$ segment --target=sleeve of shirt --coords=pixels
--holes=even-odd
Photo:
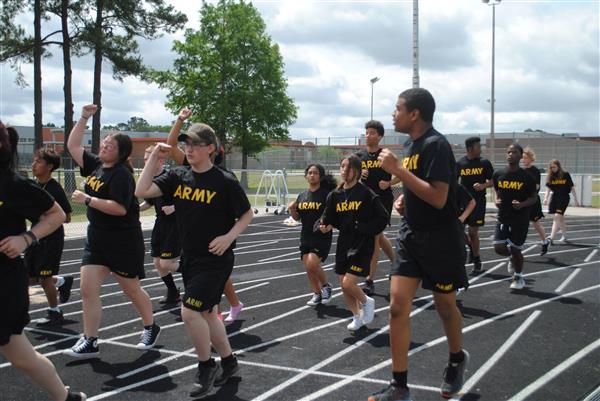
[[[80,174],[84,177],[86,177],[93,173],[100,164],[101,166],[101,162],[98,156],[84,149],[83,158],[83,166],[80,167]]]
[[[492,164],[489,160],[485,160],[484,167],[485,167],[484,170],[486,180],[492,179],[494,171]]]
[[[229,192],[229,206],[233,212],[234,216],[238,219],[250,209],[251,207],[250,203],[245,192],[238,181],[234,178],[230,176],[225,178],[228,180]]]
[[[421,153],[421,157],[423,158],[425,179],[429,182],[434,181],[440,181],[445,183],[449,183],[451,178],[454,174],[451,163],[451,156],[452,152],[447,142],[439,140],[429,144]]]
[[[333,191],[328,194],[325,207],[322,218],[325,225],[331,225],[336,228],[339,228],[339,223],[337,218],[337,214],[335,210],[335,204],[334,193]]]
[[[536,187],[536,183],[534,178],[529,175],[526,176],[528,176],[527,185],[527,191],[528,197],[535,196],[537,192]]]
[[[356,228],[359,233],[367,237],[375,236],[384,230],[387,225],[389,220],[389,216],[379,196],[378,196],[371,191],[369,191],[370,208],[366,209],[371,211],[371,215],[361,219],[357,223]]]
[[[568,186],[569,188],[569,192],[574,186],[574,182],[573,184],[572,178],[570,174],[571,173],[566,173],[566,177]]]
[[[72,208],[70,203],[68,200],[63,188],[59,184],[55,182],[55,187],[53,193],[52,191],[52,195],[56,201],[61,207],[65,213],[65,214],[69,214],[72,213]]]
[[[493,184],[494,189],[498,190],[498,186],[497,185],[499,173],[498,171],[495,171],[492,176]]]
[[[13,194],[15,201],[15,203],[18,207],[18,213],[25,217],[28,221],[38,221],[40,216],[51,208],[54,204],[55,200],[50,194],[31,180],[20,179],[16,181]]]
[[[175,169],[169,169],[165,174],[161,174],[153,179],[153,183],[157,185],[162,192],[163,196],[170,197],[174,194],[175,190],[175,186],[177,185],[178,179],[177,173]]]
[[[124,166],[118,171],[116,171],[108,184],[109,188],[108,195],[110,199],[118,203],[128,209],[134,196],[135,186],[135,182],[131,174],[127,171]]]

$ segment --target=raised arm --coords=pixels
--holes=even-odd
[[[177,146],[178,142],[178,137],[184,122],[192,115],[192,110],[185,108],[180,111],[178,116],[170,131],[167,139],[167,143],[171,148],[171,156],[178,165],[182,165],[185,159],[185,155],[183,151]]]
[[[92,103],[87,105],[83,106],[81,116],[71,131],[68,140],[67,147],[74,161],[81,167],[83,167],[83,158],[84,148],[82,144],[84,132],[89,118],[94,115],[98,107]]]
[[[153,150],[141,173],[136,185],[135,196],[142,198],[154,198],[163,195],[159,187],[153,183],[153,175],[156,170],[156,166],[159,160],[167,157],[171,150],[171,146],[160,143],[159,142]]]

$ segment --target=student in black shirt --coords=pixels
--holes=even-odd
[[[518,166],[522,157],[523,149],[519,144],[512,144],[507,149],[507,167],[494,173],[493,180],[496,196],[495,200],[498,208],[497,223],[493,242],[496,253],[505,256],[510,256],[509,267],[509,273],[514,274],[510,287],[512,289],[521,289],[526,285],[522,276],[523,260],[521,249],[527,237],[529,223],[530,207],[536,203],[536,191],[535,182],[529,173]]]
[[[83,107],[82,116],[71,131],[68,142],[68,148],[73,159],[80,167],[82,176],[86,178],[84,192],[75,189],[72,195],[72,201],[87,206],[88,229],[81,266],[81,291],[83,307],[84,335],[66,354],[78,358],[88,358],[97,356],[99,352],[97,336],[101,321],[102,309],[100,294],[101,285],[110,273],[119,284],[126,296],[131,300],[142,320],[144,328],[137,349],[150,349],[155,345],[161,328],[154,323],[152,306],[149,296],[140,285],[140,279],[144,278],[144,243],[139,217],[139,204],[134,194],[135,182],[131,167],[127,162],[132,150],[131,138],[123,134],[110,134],[102,140],[99,155],[92,154],[83,148],[82,141],[87,120],[96,112],[97,106],[92,104]]]
[[[533,164],[536,159],[535,152],[529,147],[525,147],[523,153],[522,162],[524,170],[530,174],[533,177],[536,184],[536,190],[538,193],[536,202],[530,209],[530,221],[541,239],[542,243],[540,256],[547,254],[549,243],[550,242],[546,236],[544,228],[541,223],[541,221],[544,217],[541,202],[539,195],[539,191],[541,184],[541,174],[539,169]]]
[[[392,183],[392,176],[381,168],[378,157],[382,149],[379,144],[384,135],[385,131],[382,123],[378,121],[373,120],[367,122],[365,126],[365,140],[367,148],[359,151],[355,154],[361,159],[362,172],[361,170],[361,182],[371,189],[375,194],[379,195],[382,203],[391,216],[393,200],[393,195],[391,187]],[[394,251],[391,243],[382,230],[375,238],[375,248],[371,262],[370,268],[370,272],[365,281],[363,290],[367,295],[371,296],[375,293],[375,289],[373,279],[376,273],[379,259],[380,249],[384,251],[393,265],[394,259]]]
[[[353,314],[353,318],[347,328],[354,332],[364,325],[371,323],[374,317],[375,301],[361,290],[357,283],[360,278],[368,276],[374,247],[375,236],[383,230],[389,221],[389,215],[378,196],[358,180],[361,175],[361,161],[355,154],[343,158],[340,165],[340,172],[342,183],[328,195],[320,227],[321,232],[325,233],[330,232],[333,226],[339,230],[339,234],[337,242],[335,262],[335,271],[338,275],[346,303]]]
[[[548,205],[550,199],[548,213],[554,214],[552,229],[549,239],[551,244],[560,229],[562,236],[559,241],[566,241],[567,229],[566,223],[564,217],[565,213],[570,201],[570,193],[572,193],[575,200],[575,206],[579,207],[574,184],[569,173],[563,170],[559,161],[555,159],[550,161],[548,171],[546,182],[547,189],[545,194],[544,205]]]
[[[324,233],[314,227],[323,214],[328,194],[336,187],[335,179],[330,175],[326,174],[322,165],[314,163],[307,166],[305,170],[305,177],[309,185],[309,189],[298,195],[297,199],[289,204],[288,208],[293,219],[302,221],[302,226],[300,240],[300,248],[301,256],[313,294],[307,305],[312,306],[329,303],[331,297],[332,287],[328,280],[325,272],[320,265],[328,256],[331,247],[332,239],[332,232]]]
[[[14,367],[24,371],[37,384],[50,394],[55,401],[68,401],[85,400],[85,394],[72,392],[65,387],[57,373],[53,363],[35,350],[23,331],[29,320],[28,272],[20,255],[39,240],[49,235],[58,229],[65,220],[65,213],[49,194],[32,181],[23,178],[15,171],[17,156],[16,148],[18,136],[14,128],[12,135],[14,141],[10,140],[6,127],[0,121],[0,273],[2,277],[0,281],[0,352]],[[3,387],[3,396],[10,398],[10,386],[7,382]],[[26,220],[38,221],[26,232]]]
[[[62,224],[57,230],[45,238],[36,246],[30,248],[25,254],[25,262],[29,270],[30,284],[40,284],[44,291],[48,302],[48,307],[46,321],[41,324],[56,324],[63,321],[63,312],[58,306],[58,296],[60,291],[61,302],[66,302],[69,298],[73,280],[73,276],[63,277],[58,275],[64,244],[64,229]],[[60,165],[60,156],[48,148],[37,149],[34,155],[32,165],[32,173],[36,178],[38,184],[56,200],[66,215],[66,222],[69,222],[72,208],[62,187],[51,175]],[[38,222],[33,220],[33,224]]]
[[[457,161],[457,166],[459,177],[459,183],[463,185],[476,200],[476,206],[475,211],[471,214],[467,220],[469,241],[470,245],[469,263],[473,263],[473,274],[480,274],[482,271],[482,263],[480,257],[480,249],[479,228],[485,224],[486,201],[486,189],[492,186],[491,180],[493,172],[493,168],[491,163],[487,159],[481,158],[480,137],[470,137],[465,142],[467,155]]]
[[[181,315],[199,360],[197,377],[190,395],[196,397],[202,396],[209,392],[214,385],[222,385],[239,369],[235,356],[232,352],[223,323],[219,320],[215,306],[219,304],[225,284],[233,269],[235,240],[246,228],[252,219],[253,213],[246,195],[235,177],[212,164],[211,156],[217,149],[216,136],[212,128],[205,124],[197,123],[192,125],[186,133],[180,134],[178,139],[185,143],[185,154],[190,166],[171,168],[167,174],[154,178],[152,174],[158,159],[167,157],[171,146],[159,143],[152,153],[138,181],[135,195],[146,198],[168,195],[173,198],[176,211],[176,219],[182,245],[181,268],[185,289],[183,298]],[[220,367],[211,356],[211,341],[222,358]]]
[[[183,125],[192,115],[192,111],[188,108],[183,108],[180,112],[172,127],[167,140],[167,144],[171,146],[171,150],[170,157],[179,165],[189,165],[182,150],[178,145],[178,137]],[[230,276],[225,285],[223,292],[230,305],[230,309],[227,314],[227,317],[223,320],[225,324],[231,324],[237,319],[244,306],[238,297],[234,285]],[[232,171],[228,170],[221,166],[223,161],[224,149],[217,138],[217,151],[211,154],[212,163],[217,167],[227,171],[235,177],[235,175]],[[218,317],[222,319],[219,305]]]
[[[158,303],[169,305],[178,304],[181,300],[179,290],[175,285],[172,273],[176,272],[179,267],[178,259],[180,254],[181,248],[175,220],[175,209],[171,198],[165,196],[157,198],[145,200],[140,207],[141,212],[142,211],[154,206],[156,218],[151,237],[151,255],[153,259],[154,266],[159,274],[167,289],[167,293]],[[156,166],[154,173],[155,177],[168,173],[164,168],[164,160],[159,160]],[[154,146],[151,146],[145,149],[144,162],[147,163]]]
[[[401,162],[391,150],[384,149],[379,156],[383,169],[403,181],[403,197],[396,202],[404,214],[400,227],[395,263],[391,271],[390,286],[390,340],[392,359],[393,380],[387,388],[370,396],[369,401],[385,401],[411,399],[407,385],[408,363],[408,352],[411,340],[410,325],[410,315],[413,299],[420,282],[424,288],[432,291],[437,311],[441,319],[448,342],[450,355],[440,390],[443,397],[450,398],[461,389],[469,353],[462,349],[462,318],[456,304],[456,290],[469,286],[464,264],[466,255],[463,230],[457,218],[456,199],[456,164],[452,150],[445,137],[432,127],[435,102],[431,94],[421,87],[405,90],[399,95],[393,115],[394,127],[397,132],[409,133],[409,140],[405,145],[405,157]]]

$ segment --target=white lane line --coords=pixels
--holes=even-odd
[[[463,328],[463,334],[487,325],[496,321],[516,314],[551,302],[560,299],[580,294],[589,291],[600,288],[600,284],[569,293],[560,295],[515,309],[503,313]],[[304,398],[303,401],[313,400],[324,396],[354,381],[358,377],[364,377],[386,367],[391,364],[391,359],[389,359],[355,374],[348,378],[319,390]],[[409,351],[409,357],[421,351],[429,348],[445,341],[447,337],[443,336],[438,338]]]
[[[532,394],[573,365],[583,358],[587,356],[598,348],[600,347],[600,339],[597,340],[588,345],[552,369],[535,381],[526,387],[510,399],[509,401],[522,401],[527,399]]]
[[[271,261],[277,259],[287,256],[299,254],[299,252],[297,249],[296,251],[284,254],[262,259],[259,259],[259,262]]]
[[[520,337],[539,316],[541,311],[537,310],[532,313],[502,345],[464,384],[460,396],[451,398],[455,401],[463,398],[479,381],[482,377],[490,371],[493,367],[504,355]]]
[[[524,254],[530,251],[538,246],[539,245],[536,244],[532,245],[521,252],[523,254]]]
[[[586,262],[587,262],[591,261],[594,256],[598,253],[598,249],[596,249],[592,251],[584,260]]]
[[[556,293],[560,293],[579,273],[581,271],[580,267],[573,270],[573,271],[555,290]]]
[[[236,251],[244,249],[252,248],[261,246],[266,245],[270,245],[275,244],[279,242],[278,240],[272,240],[268,241],[261,241],[261,242],[256,244],[243,246],[239,247],[236,247]],[[238,254],[240,253],[236,252],[234,253]]]

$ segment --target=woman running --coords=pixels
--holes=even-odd
[[[298,196],[296,200],[288,205],[291,217],[302,222],[300,245],[301,259],[305,267],[313,295],[306,305],[313,306],[329,303],[331,296],[332,286],[327,280],[326,274],[320,264],[325,261],[330,251],[332,239],[331,231],[323,234],[319,229],[315,230],[315,225],[323,214],[328,194],[336,187],[335,179],[330,175],[326,174],[322,164],[309,164],[305,170],[305,177],[310,187]]]
[[[86,395],[78,392],[71,392],[62,382],[53,364],[44,356],[38,353],[23,333],[23,329],[29,322],[28,272],[20,255],[40,239],[49,235],[59,228],[66,218],[64,212],[51,196],[36,184],[23,178],[15,172],[17,156],[16,143],[9,140],[9,135],[4,125],[0,121],[0,222],[0,273],[2,277],[0,283],[0,353],[15,367],[25,372],[32,380],[46,391],[57,401],[74,401],[86,399]],[[26,232],[26,220],[38,219],[38,223],[33,225],[30,230]],[[2,390],[7,392],[10,387],[7,383]]]
[[[544,205],[549,205],[548,214],[554,214],[553,223],[550,237],[548,239],[551,244],[560,229],[562,236],[559,241],[567,241],[567,228],[564,215],[570,201],[570,193],[572,193],[575,201],[575,206],[579,207],[574,184],[569,173],[563,170],[560,163],[557,159],[552,159],[549,164],[549,170],[547,175],[546,186],[548,189],[545,194]]]
[[[85,192],[75,190],[72,195],[72,201],[87,206],[88,229],[80,272],[84,334],[71,349],[64,352],[68,355],[77,358],[89,358],[99,356],[98,335],[102,313],[100,294],[101,285],[108,275],[112,274],[141,317],[144,328],[136,348],[145,350],[154,347],[159,335],[160,327],[154,323],[153,311],[149,296],[140,285],[140,279],[145,278],[144,265],[144,256],[145,250],[139,216],[139,204],[134,194],[135,182],[128,160],[132,150],[132,140],[126,135],[117,133],[106,136],[101,143],[99,155],[95,155],[84,149],[82,141],[87,120],[96,112],[98,106],[91,104],[83,107],[81,117],[72,130],[68,142],[68,149],[75,162],[81,167],[81,174],[85,178]]]
[[[389,221],[389,215],[378,196],[363,184],[359,182],[362,168],[360,159],[353,154],[342,159],[340,167],[340,171],[342,182],[337,189],[329,194],[320,227],[321,232],[326,233],[331,231],[333,226],[339,230],[336,252],[335,271],[338,274],[345,300],[353,315],[353,319],[347,327],[350,331],[355,331],[364,325],[370,323],[374,317],[375,300],[364,293],[358,285],[360,279],[368,276],[370,269],[370,263],[374,249],[374,237],[384,230]]]
[[[539,195],[539,191],[541,184],[541,174],[539,169],[533,164],[536,159],[535,152],[529,147],[525,147],[523,152],[522,163],[525,171],[529,173],[534,179],[536,183],[536,189],[538,194],[536,203],[530,208],[530,221],[538,234],[542,242],[542,248],[540,254],[541,257],[547,253],[549,244],[549,240],[547,239],[545,231],[540,220],[544,218],[541,202]]]

